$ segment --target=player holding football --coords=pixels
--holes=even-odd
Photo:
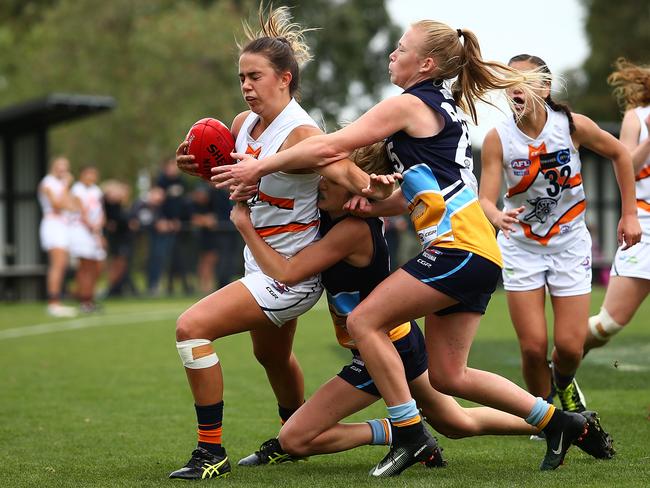
[[[523,73],[502,64],[482,59],[477,37],[470,30],[454,29],[438,21],[425,20],[410,25],[389,58],[390,81],[405,90],[402,94],[382,101],[349,125],[335,132],[307,139],[287,150],[255,162],[243,153],[234,155],[241,163],[223,168],[216,180],[226,184],[255,182],[261,176],[273,171],[329,165],[347,156],[352,150],[387,138],[393,168],[403,176],[402,187],[386,200],[402,211],[409,211],[423,251],[383,281],[347,317],[347,326],[379,391],[387,405],[393,429],[393,442],[390,450],[372,471],[374,475],[401,472],[436,449],[434,440],[423,426],[422,419],[408,386],[402,361],[386,333],[400,324],[417,317],[425,317],[426,343],[429,356],[429,379],[436,390],[512,413],[544,431],[548,448],[539,469],[550,470],[559,467],[572,443],[583,434],[587,422],[582,415],[560,411],[540,397],[535,397],[512,382],[496,374],[468,367],[469,350],[501,271],[502,260],[492,227],[478,203],[476,181],[472,173],[472,154],[464,111],[476,119],[475,103],[493,89],[505,89],[520,85],[534,97],[533,86],[545,78],[541,73]]]
[[[297,317],[317,303],[322,291],[320,277],[316,272],[289,287],[262,273],[249,249],[245,249],[245,277],[218,290],[192,306],[178,318],[176,332],[177,348],[184,366],[194,399],[198,426],[198,445],[187,465],[169,474],[171,478],[202,479],[227,476],[232,468],[222,444],[223,380],[221,366],[211,343],[218,338],[250,330],[256,358],[264,367],[278,402],[280,415],[284,420],[304,402],[303,376],[296,358],[291,351]],[[285,150],[308,137],[322,132],[294,98],[299,86],[299,64],[310,59],[300,26],[292,23],[286,7],[276,8],[265,20],[260,6],[261,32],[255,32],[245,23],[248,43],[240,49],[239,74],[242,94],[250,109],[236,116],[231,129],[236,141],[236,150],[259,159]],[[233,200],[250,196],[251,218],[256,231],[273,249],[286,256],[292,256],[317,239],[319,222],[317,203],[318,174],[310,170],[268,174],[257,185],[236,188],[232,196]],[[370,185],[368,176],[349,160],[347,164],[324,171],[331,177],[359,190]],[[187,142],[183,142],[177,152],[177,164],[186,172],[198,175],[198,166],[191,156],[183,156]]]

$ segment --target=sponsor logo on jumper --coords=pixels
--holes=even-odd
[[[423,259],[419,258],[418,257],[417,262],[419,264],[428,268],[431,268],[433,264]]]
[[[557,200],[549,197],[538,197],[532,200],[528,200],[526,201],[534,207],[531,212],[524,216],[524,220],[529,222],[532,221],[536,221],[544,224],[548,218],[552,213],[552,212],[557,206]]]
[[[564,149],[551,153],[540,154],[540,166],[542,170],[553,168],[564,165],[570,162],[570,153],[569,149]]]
[[[571,224],[561,224],[559,229],[559,233],[561,234],[565,234],[569,232],[571,229]]]
[[[423,242],[436,238],[438,234],[437,231],[437,225],[435,225],[421,230],[417,232],[419,239]]]

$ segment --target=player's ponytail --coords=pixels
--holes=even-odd
[[[636,65],[621,57],[616,60],[615,65],[616,70],[607,79],[608,83],[614,87],[614,95],[621,108],[628,109],[650,105],[650,66]]]
[[[541,102],[540,97],[534,93],[535,85],[548,80],[550,76],[542,72],[521,72],[502,63],[483,60],[477,36],[471,31],[466,29],[453,29],[443,23],[430,20],[425,20],[412,24],[414,28],[421,29],[425,35],[421,55],[433,57],[438,66],[433,74],[435,78],[447,80],[457,78],[452,87],[452,92],[457,105],[469,115],[474,123],[478,123],[475,103],[478,99],[493,106],[487,95],[490,90],[503,90],[517,86],[526,94],[526,100]]]
[[[247,43],[244,45],[238,44],[241,53],[255,53],[264,55],[275,68],[278,73],[290,71],[292,78],[289,87],[290,94],[294,96],[298,93],[300,78],[300,67],[313,58],[304,37],[304,33],[313,29],[303,29],[299,24],[292,22],[292,17],[288,7],[279,7],[274,10],[271,4],[267,10],[261,2],[258,13],[259,21],[259,29],[254,29],[247,21],[242,22]]]
[[[539,72],[546,73],[549,77],[548,84],[550,89],[552,73],[544,60],[537,56],[526,54],[520,54],[511,58],[508,63],[509,65],[515,62],[528,62],[536,66]],[[560,111],[564,113],[568,120],[569,128],[571,134],[576,130],[570,107],[567,104],[558,102],[553,100],[549,89],[549,95],[544,100],[549,107],[554,111]]]

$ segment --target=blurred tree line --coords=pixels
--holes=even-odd
[[[607,83],[607,77],[614,69],[613,65],[617,58],[622,56],[637,64],[650,64],[650,2],[646,0],[581,0],[586,10],[585,29],[591,49],[590,54],[582,66],[566,74],[568,91],[570,104],[575,111],[586,114],[596,121],[620,121],[621,110],[617,106],[616,101],[612,95],[612,89]]]
[[[216,117],[228,124],[238,112],[247,109],[239,90],[236,39],[242,39],[241,19],[245,19],[257,26],[258,1],[240,0],[3,0],[0,7],[0,107],[56,92],[110,95],[117,100],[117,108],[111,113],[55,129],[50,133],[51,153],[68,153],[75,166],[91,163],[101,167],[103,176],[132,180],[139,169],[157,166],[163,160],[170,157],[194,121],[206,116]],[[315,59],[304,68],[302,83],[302,103],[329,131],[337,125],[343,109],[352,106],[362,111],[376,102],[387,79],[386,60],[401,31],[391,23],[383,0],[311,0],[307,1],[275,1],[274,6],[287,5],[293,7],[294,19],[304,27],[319,27],[306,35]]]

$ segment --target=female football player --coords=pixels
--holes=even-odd
[[[483,313],[496,286],[501,266],[501,257],[492,226],[479,206],[467,126],[462,111],[467,111],[476,120],[475,100],[484,98],[487,90],[508,88],[522,84],[525,91],[532,92],[531,84],[545,77],[538,73],[521,73],[509,66],[482,60],[477,37],[470,31],[451,28],[440,22],[427,20],[414,23],[404,34],[389,59],[390,81],[404,89],[403,94],[382,101],[354,122],[336,132],[307,139],[289,149],[256,162],[241,152],[233,156],[244,161],[221,170],[214,180],[228,186],[236,182],[254,183],[261,176],[277,170],[328,165],[344,158],[354,149],[386,139],[394,169],[404,177],[400,190],[383,202],[383,215],[397,214],[408,210],[424,250],[383,281],[347,317],[347,327],[378,389],[387,405],[393,429],[393,441],[390,451],[372,472],[376,476],[399,473],[419,460],[428,458],[436,449],[435,442],[423,425],[418,409],[409,389],[402,362],[387,333],[398,325],[418,317],[425,317],[429,380],[436,390],[499,409],[523,418],[546,433],[547,450],[541,469],[555,469],[560,465],[570,444],[583,433],[586,423],[583,416],[557,410],[541,398],[537,398],[503,377],[466,366],[469,350]]]
[[[637,213],[642,230],[641,242],[632,248],[620,247],[616,253],[605,298],[599,314],[589,318],[589,330],[584,348],[585,352],[604,345],[629,322],[650,291],[650,92],[650,67],[635,65],[623,59],[619,59],[616,64],[616,70],[608,78],[609,83],[615,87],[614,91],[620,103],[626,110],[621,127],[620,142],[631,152],[636,180],[636,199]]]
[[[511,317],[520,342],[523,374],[530,393],[547,399],[551,393],[551,376],[564,411],[585,411],[585,403],[574,377],[583,355],[583,346],[587,331],[591,286],[591,239],[584,220],[586,203],[581,174],[581,165],[578,148],[584,146],[612,161],[621,193],[622,214],[618,229],[619,242],[627,248],[639,241],[641,231],[636,216],[632,167],[629,153],[623,145],[585,116],[569,112],[568,108],[552,100],[550,81],[539,85],[538,94],[544,104],[526,103],[525,95],[516,88],[510,90],[515,113],[487,135],[483,146],[480,197],[485,213],[494,226],[502,230],[498,240],[504,259],[503,279]],[[547,360],[547,327],[544,307],[546,286],[550,292],[554,315],[554,347],[550,371]],[[539,70],[551,74],[547,66],[539,57],[523,54],[512,58],[508,64],[520,70]],[[495,206],[502,183],[502,174],[505,175],[507,190],[502,211]]]
[[[47,313],[55,317],[70,317],[76,315],[76,309],[61,304],[61,296],[63,283],[68,262],[68,255],[70,239],[69,230],[69,217],[68,212],[72,206],[69,190],[73,178],[70,172],[68,159],[64,157],[57,157],[52,162],[49,172],[38,185],[38,198],[43,214],[39,230],[41,247],[48,254],[48,264],[46,284],[48,299]]]
[[[97,168],[90,166],[85,166],[80,170],[79,179],[71,188],[70,192],[74,202],[75,210],[71,218],[70,233],[70,254],[78,260],[78,266],[76,276],[77,294],[82,312],[88,313],[98,310],[94,298],[96,285],[99,278],[106,255],[105,247],[102,234],[105,221],[105,216],[103,204],[103,191],[96,185],[99,175]]]
[[[246,331],[251,331],[255,356],[264,367],[277,399],[281,416],[284,420],[304,402],[303,376],[297,361],[291,350],[297,317],[313,306],[318,300],[322,291],[319,274],[315,273],[289,287],[263,274],[249,249],[245,249],[245,277],[218,290],[192,306],[178,318],[176,330],[177,348],[184,366],[195,402],[198,426],[198,445],[187,465],[169,474],[171,478],[200,479],[227,476],[231,469],[225,450],[222,446],[223,380],[221,366],[211,342],[225,336]],[[236,151],[260,158],[284,151],[307,137],[321,133],[316,124],[295,99],[299,85],[299,64],[310,59],[301,28],[292,22],[285,6],[272,11],[266,20],[260,8],[261,32],[255,32],[245,24],[248,41],[240,50],[239,75],[243,97],[250,109],[236,116],[231,129],[236,141]],[[319,222],[317,202],[318,173],[303,170],[273,173],[265,176],[256,187],[236,188],[231,198],[240,199],[250,196],[251,219],[257,232],[275,250],[286,256],[292,256],[317,239]],[[368,185],[369,177],[349,160],[335,177],[358,189]],[[198,167],[191,156],[183,156],[188,142],[182,142],[177,152],[177,163],[184,171],[196,174]]]

